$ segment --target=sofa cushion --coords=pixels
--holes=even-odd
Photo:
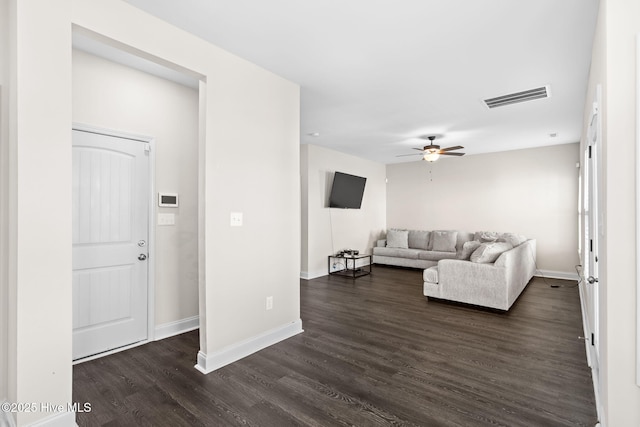
[[[456,259],[456,252],[427,251],[420,251],[418,254],[418,258],[423,260],[438,261],[442,259]]]
[[[430,238],[429,249],[434,251],[445,252],[456,252],[457,235],[457,231],[433,231]]]
[[[464,243],[462,249],[458,255],[458,259],[465,260],[469,260],[473,252],[482,244],[481,242],[476,240],[471,240],[473,241],[468,241]]]
[[[408,248],[408,231],[404,230],[398,230],[390,229],[387,234],[387,247],[392,248],[404,248],[404,249]]]
[[[512,244],[505,242],[485,242],[480,245],[471,255],[470,260],[471,262],[480,263],[491,263],[495,262],[500,255],[504,252],[513,248]]]
[[[408,247],[410,248],[427,250],[428,248],[430,233],[429,231],[415,230],[408,230]]]
[[[395,248],[387,247],[377,247],[373,248],[373,255],[375,255],[392,257],[412,259],[418,259],[419,254],[423,251],[417,249]]]

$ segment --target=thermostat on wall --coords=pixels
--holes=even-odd
[[[158,206],[163,207],[178,207],[178,194],[174,193],[158,193]]]

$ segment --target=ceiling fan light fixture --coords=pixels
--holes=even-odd
[[[440,155],[437,150],[430,150],[426,152],[425,153],[423,157],[424,160],[430,162],[435,162],[440,156]]]
[[[462,156],[466,153],[455,152],[465,147],[461,146],[452,146],[443,148],[442,149],[440,145],[434,144],[435,136],[422,136],[418,138],[429,139],[430,144],[425,146],[421,148],[413,148],[414,150],[421,151],[420,155],[424,158],[422,159],[429,162],[434,162],[438,160],[441,155],[452,156]],[[419,154],[407,154],[395,156],[397,157],[410,156]]]

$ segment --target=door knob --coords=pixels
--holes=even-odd
[[[141,261],[143,261],[147,259],[147,255],[145,254],[139,254],[138,259]]]

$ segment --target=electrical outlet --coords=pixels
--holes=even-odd
[[[273,307],[273,296],[268,296],[266,299],[266,310],[271,310]]]

